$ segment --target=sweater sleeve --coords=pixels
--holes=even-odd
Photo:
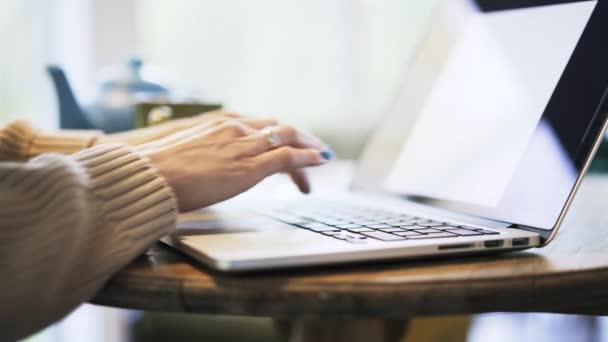
[[[57,154],[44,154],[25,162],[0,162],[0,272],[3,276],[0,282],[0,340],[12,340],[26,336],[63,317],[80,304],[90,299],[110,277],[115,272],[144,251],[146,247],[165,234],[175,225],[177,206],[172,191],[145,158],[129,147],[122,145],[101,145],[69,156]]]
[[[0,130],[0,161],[7,160],[26,160],[44,153],[53,153],[70,154],[93,146],[97,139],[103,135],[101,132],[92,130],[63,130],[59,132],[47,132],[36,128],[24,120],[17,120],[8,124]]]

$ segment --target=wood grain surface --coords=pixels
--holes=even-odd
[[[595,314],[608,314],[608,211],[605,204],[608,194],[608,177],[591,176],[585,179],[562,228],[554,242],[545,248],[505,254],[412,261],[404,261],[233,275],[218,273],[161,244],[155,245],[151,250],[114,276],[93,300],[93,303],[128,308],[182,312],[216,313],[284,318],[318,317],[403,319],[413,316],[509,311],[520,312],[553,312]]]

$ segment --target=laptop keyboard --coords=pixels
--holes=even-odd
[[[303,207],[301,203],[297,208],[284,208],[267,213],[270,217],[288,224],[292,225],[333,238],[352,243],[365,243],[371,240],[376,240],[389,242],[394,241],[415,240],[437,238],[448,238],[465,236],[499,235],[497,231],[429,219],[422,217],[382,210],[347,205],[329,202]]]

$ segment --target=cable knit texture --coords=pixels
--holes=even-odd
[[[0,285],[0,340],[12,340],[26,336],[56,321],[93,296],[111,275],[145,250],[151,244],[174,227],[176,219],[176,201],[171,190],[144,157],[126,145],[101,145],[90,149],[98,133],[43,134],[22,121],[9,125],[0,132],[0,271],[3,275]],[[68,153],[87,148],[75,154],[44,153],[32,159],[26,159],[45,151]]]

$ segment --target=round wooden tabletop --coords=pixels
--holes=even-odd
[[[94,299],[93,303],[127,308],[181,312],[213,313],[291,318],[304,317],[403,318],[414,316],[505,311],[530,312],[559,312],[593,314],[608,314],[608,213],[604,203],[608,195],[608,177],[590,176],[585,180],[561,230],[554,242],[545,248],[498,255],[475,256],[414,261],[383,262],[364,265],[341,266],[233,275],[216,272],[161,244],[155,245],[151,250],[114,276]]]

